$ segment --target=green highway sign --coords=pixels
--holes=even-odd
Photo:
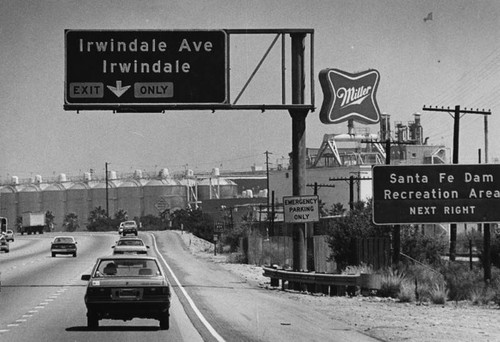
[[[379,165],[373,167],[373,221],[377,224],[436,223],[475,222],[500,222],[500,165],[494,164],[461,165],[451,164],[441,165],[407,165],[403,166]]]
[[[176,104],[224,104],[228,102],[228,54],[227,33],[222,30],[192,30],[188,31],[168,30],[65,30],[65,103],[64,108],[69,110],[90,108],[95,109],[139,108],[151,105],[161,107],[161,105],[172,106]]]

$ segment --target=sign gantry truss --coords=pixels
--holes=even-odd
[[[134,30],[65,30],[65,110],[112,110],[116,112],[163,112],[169,110],[280,110],[314,110],[314,29],[224,29],[220,30]],[[292,92],[291,80],[287,76],[287,67],[291,62],[292,49],[287,54],[287,40],[295,35],[308,37],[304,46],[308,44],[308,78],[303,80],[305,86],[309,91],[309,100],[294,103],[293,99],[289,99],[287,89]],[[273,40],[240,90],[231,88],[235,77],[243,77],[233,67],[242,61],[235,57],[235,50],[243,44],[237,45],[239,37],[251,35],[259,38],[259,48],[267,35]],[[276,99],[243,101],[243,96],[252,86],[252,82],[264,63],[269,61],[270,52],[277,50],[277,41],[281,41],[280,61],[276,67],[281,79],[281,89],[264,89],[266,94],[276,95]],[[259,50],[254,48],[252,54]]]

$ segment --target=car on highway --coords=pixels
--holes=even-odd
[[[114,246],[112,246],[114,255],[121,254],[147,254],[150,247],[146,245],[142,239],[135,237],[123,237],[118,240]]]
[[[8,242],[9,241],[14,242],[14,231],[9,229],[10,230],[6,230],[6,232],[4,234]]]
[[[138,234],[138,229],[137,224],[135,221],[131,220],[129,221],[125,221],[120,223],[119,234],[120,234],[123,236],[125,236],[129,234],[134,234],[136,237]],[[120,227],[121,229],[121,233],[120,232]]]
[[[70,254],[74,257],[78,256],[77,255],[77,242],[73,236],[56,236],[51,243],[51,254],[54,258],[57,254]]]
[[[81,275],[81,279],[88,282],[84,299],[87,310],[87,324],[89,328],[98,328],[100,320],[105,319],[122,320],[126,321],[134,318],[155,319],[159,321],[160,330],[169,330],[169,315],[171,292],[170,285],[157,259],[151,256],[137,255],[115,255],[111,256],[98,258],[90,274]]]
[[[6,238],[5,235],[1,234],[0,235],[0,251],[5,251],[3,252],[8,253],[10,250],[9,243]]]

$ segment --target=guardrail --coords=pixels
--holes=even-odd
[[[349,294],[353,296],[356,291],[356,288],[361,286],[361,275],[355,275],[328,274],[309,272],[300,272],[276,269],[267,267],[263,267],[263,276],[271,278],[271,286],[278,287],[281,279],[281,286],[282,290],[291,289],[302,291],[306,290],[310,292],[321,293],[332,296]]]

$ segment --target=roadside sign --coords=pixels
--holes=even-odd
[[[122,106],[133,108],[150,105],[175,104],[222,104],[228,102],[227,45],[227,33],[222,30],[192,30],[188,31],[170,30],[155,31],[151,30],[65,30],[65,109],[91,108],[96,109],[118,108]]]
[[[319,222],[319,200],[318,196],[314,195],[310,195],[308,196],[289,196],[283,197],[284,211],[284,222],[289,223],[296,223]]]
[[[218,221],[216,223],[215,221],[214,232],[217,233],[221,233],[223,230],[223,223]]]
[[[375,224],[435,223],[474,222],[500,222],[500,165],[492,164],[465,165],[455,164],[439,165],[409,165],[401,166],[383,165],[373,167],[373,220]]]
[[[160,213],[162,213],[166,210],[170,208],[170,206],[168,202],[165,197],[162,196],[158,202],[156,202],[154,206],[155,206]]]

